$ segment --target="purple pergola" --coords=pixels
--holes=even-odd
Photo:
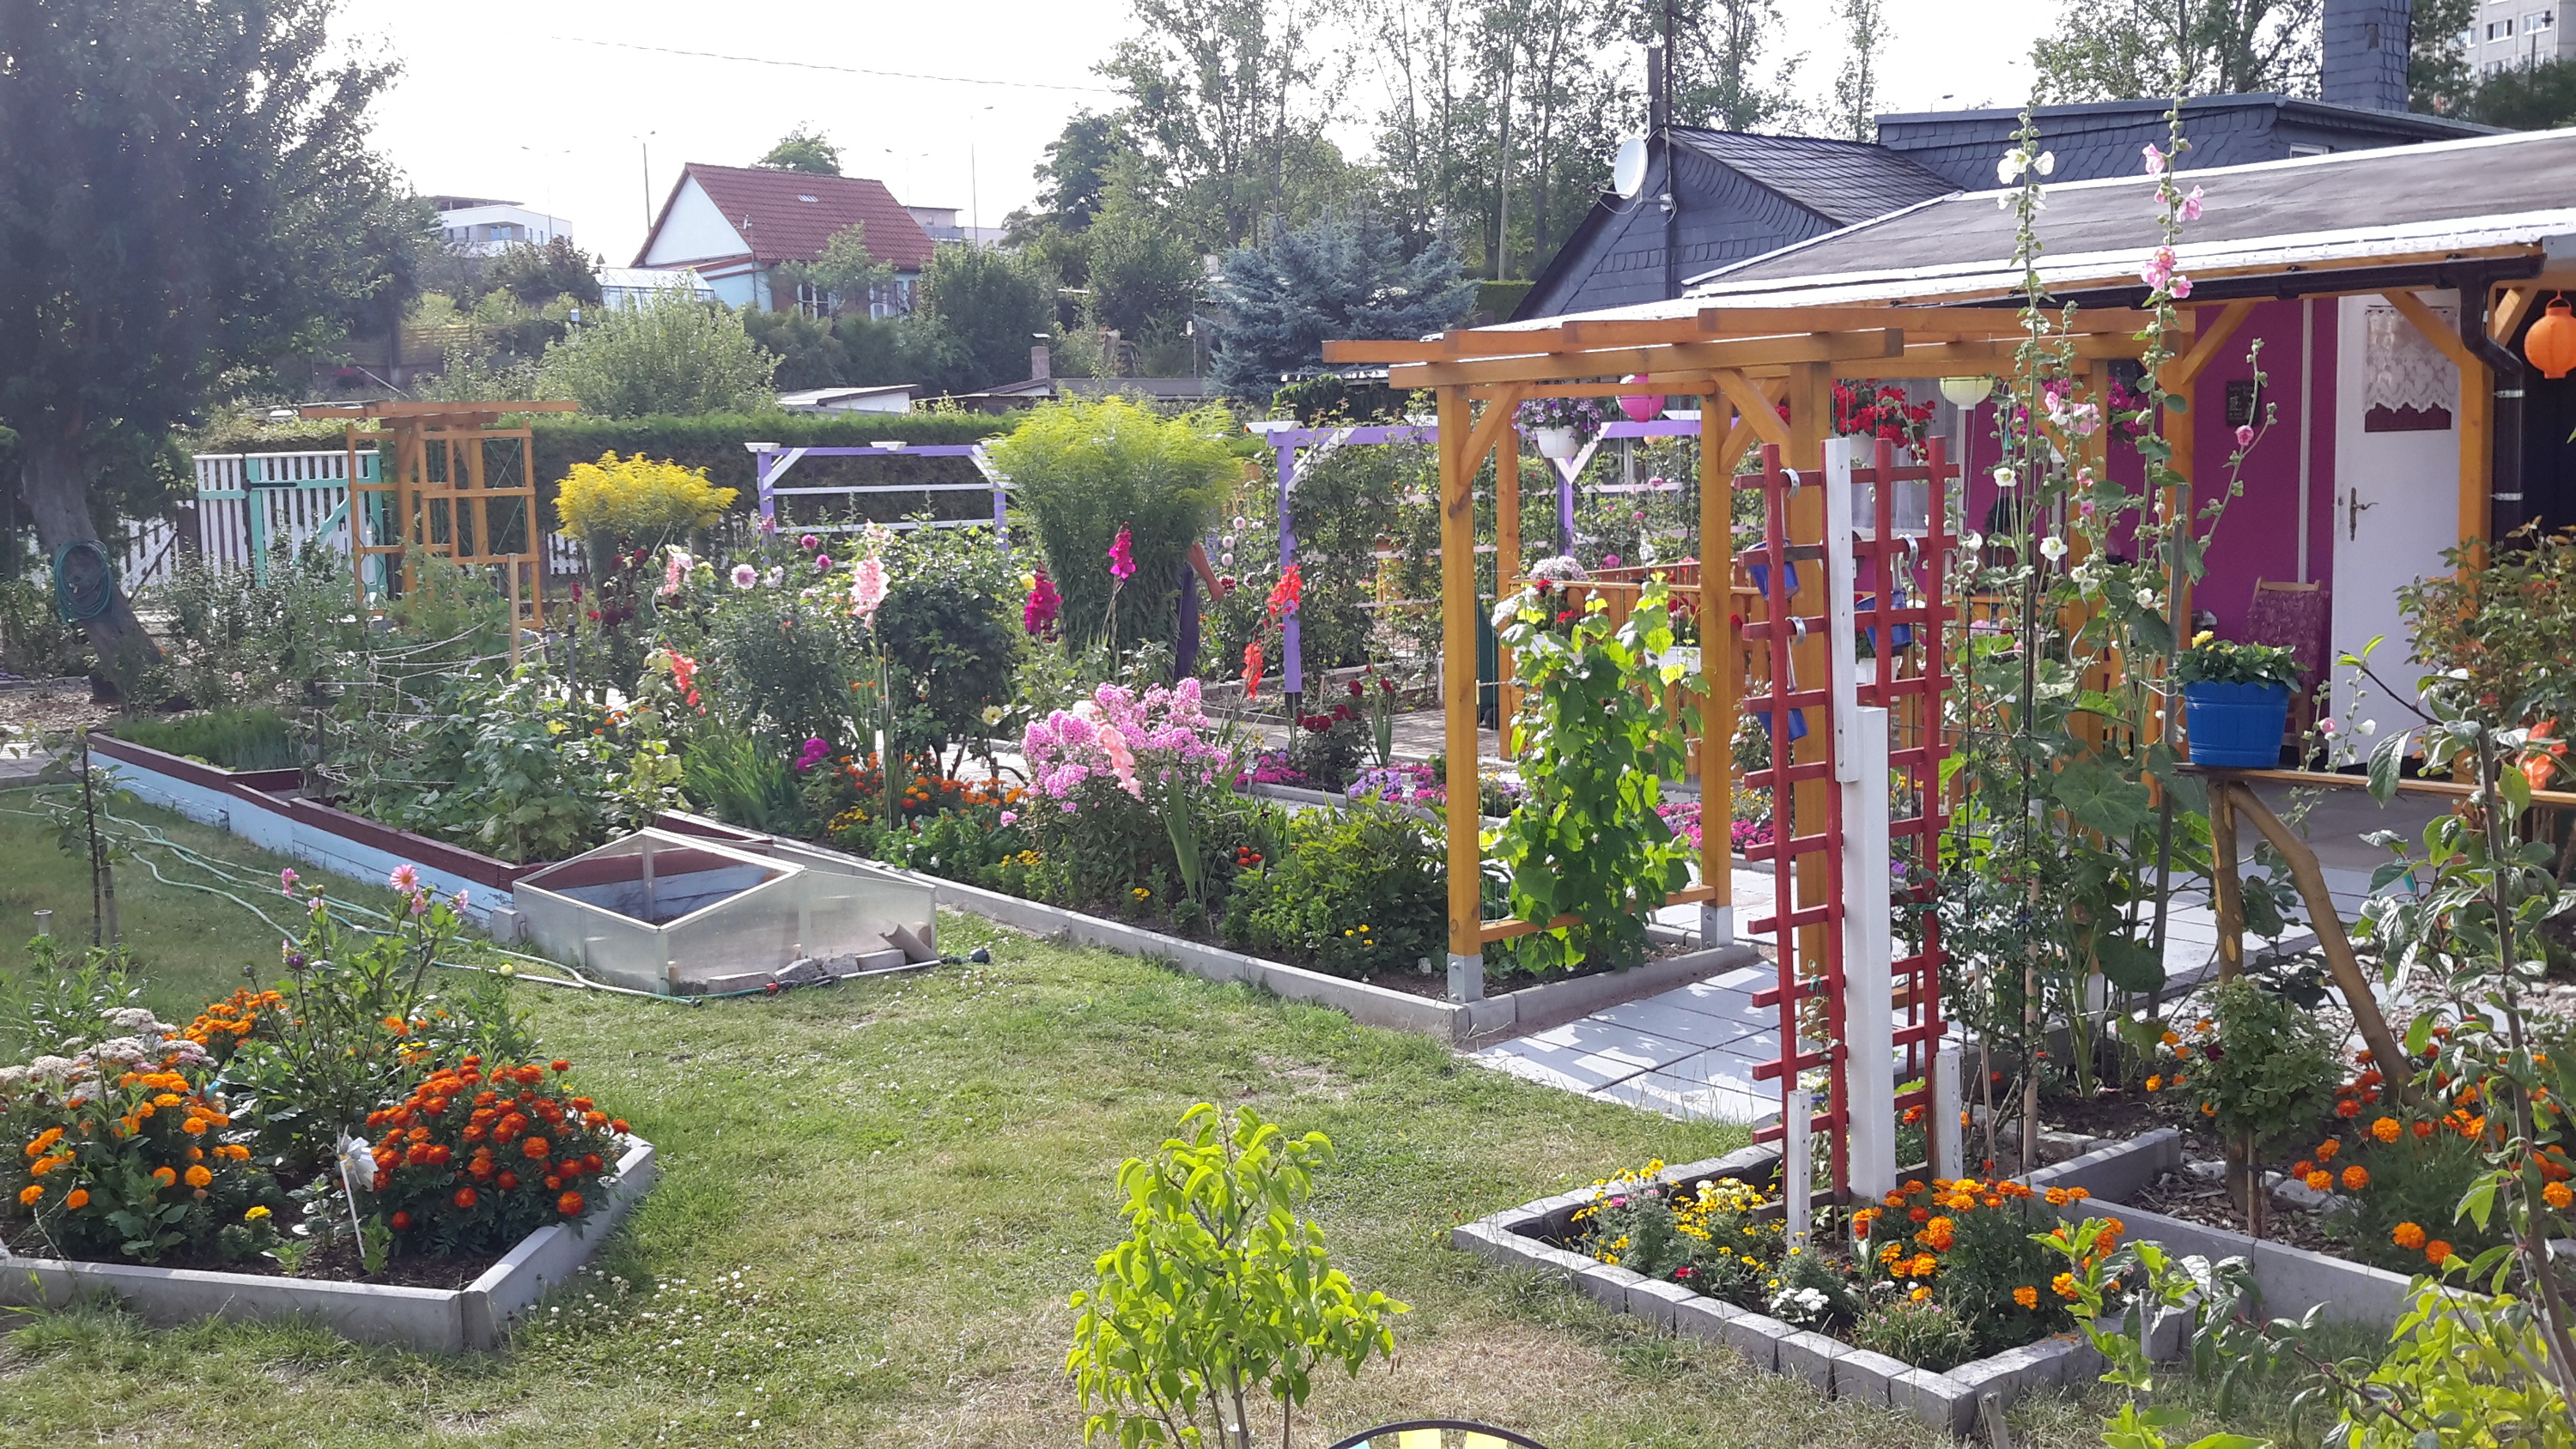
[[[1408,443],[1437,444],[1439,433],[1436,423],[1331,427],[1314,427],[1272,423],[1250,425],[1276,453],[1279,565],[1283,571],[1297,560],[1292,491],[1314,464],[1342,447]],[[1617,438],[1698,437],[1702,427],[1697,418],[1658,418],[1646,422],[1620,421],[1609,423],[1572,459],[1549,460],[1558,474],[1559,550],[1570,551],[1573,543],[1577,479],[1602,440]],[[1289,695],[1302,695],[1301,629],[1297,612],[1291,611],[1283,622],[1282,690]],[[1600,491],[1636,491],[1627,485],[1605,485]],[[1313,450],[1301,460],[1302,450]]]

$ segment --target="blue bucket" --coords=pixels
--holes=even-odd
[[[2289,685],[2201,682],[2184,685],[2184,694],[2190,758],[2195,765],[2224,768],[2273,768],[2279,763],[2289,706]]]

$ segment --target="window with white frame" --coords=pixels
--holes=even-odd
[[[2521,19],[2522,30],[2527,34],[2554,28],[2554,10],[2542,10],[2525,13]]]
[[[2486,39],[2491,43],[2511,38],[2515,34],[2514,27],[2515,23],[2511,17],[2497,21],[2490,21],[2486,27]]]

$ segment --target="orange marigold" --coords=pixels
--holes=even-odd
[[[2426,1231],[2417,1223],[2408,1221],[2399,1223],[2392,1233],[2392,1240],[2397,1246],[2411,1250],[2422,1247],[2427,1241]]]
[[[2051,1287],[2056,1294],[2067,1301],[2074,1301],[2079,1295],[2077,1283],[2071,1273],[2059,1273],[2052,1281]]]
[[[2033,1286],[2026,1285],[2015,1288],[2012,1295],[2015,1302],[2024,1309],[2035,1309],[2038,1301],[2037,1289]]]
[[[22,1205],[31,1206],[40,1200],[44,1190],[40,1185],[30,1184],[20,1191],[18,1199]]]
[[[2340,1150],[2340,1141],[2329,1139],[2319,1144],[2314,1156],[2321,1162],[2328,1161],[2335,1157]]]
[[[2401,1124],[2392,1118],[2383,1116],[2375,1120],[2371,1127],[2372,1135],[2382,1143],[2394,1143],[2402,1132]]]
[[[2342,1186],[2348,1191],[2359,1192],[2368,1185],[2370,1178],[2365,1168],[2358,1164],[2347,1165],[2341,1175]]]
[[[211,1171],[202,1164],[189,1166],[185,1174],[185,1179],[190,1188],[204,1188],[210,1186],[212,1179]]]
[[[2317,1169],[2306,1174],[2304,1178],[2305,1185],[2314,1191],[2327,1191],[2332,1185],[2332,1175],[2324,1169]]]
[[[156,1168],[152,1175],[153,1180],[158,1187],[167,1188],[175,1183],[177,1175],[173,1169],[167,1166]]]
[[[66,1196],[64,1205],[67,1209],[77,1210],[86,1206],[90,1200],[90,1195],[85,1188],[74,1188]]]
[[[2576,1189],[2571,1189],[2567,1183],[2562,1181],[2551,1181],[2546,1184],[2541,1192],[2545,1202],[2554,1209],[2565,1210],[2576,1203]]]
[[[2424,1252],[2428,1261],[2438,1267],[2452,1256],[2452,1247],[2445,1240],[2435,1239],[2425,1245]]]

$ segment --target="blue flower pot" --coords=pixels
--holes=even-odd
[[[2288,715],[2290,688],[2285,684],[2251,684],[2200,682],[2183,687],[2190,760],[2196,765],[2226,768],[2271,768],[2278,764]]]

